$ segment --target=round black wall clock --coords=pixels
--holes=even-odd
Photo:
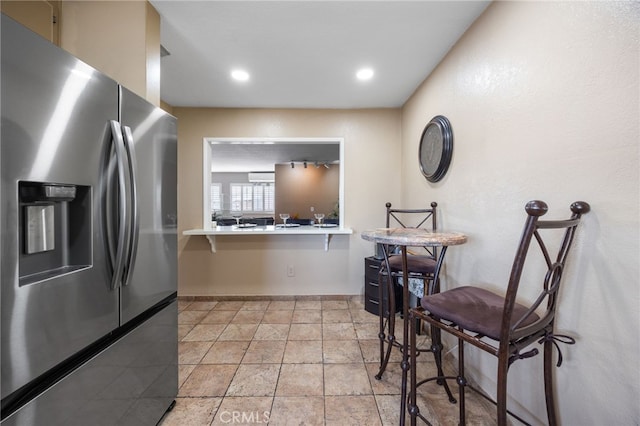
[[[421,136],[419,147],[419,161],[421,172],[429,182],[437,182],[443,178],[447,171],[452,157],[453,145],[453,135],[451,125],[448,119],[444,116],[438,115],[433,118],[426,126]]]

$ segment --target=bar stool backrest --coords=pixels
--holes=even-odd
[[[437,231],[437,202],[431,202],[431,208],[415,209],[404,209],[392,208],[392,203],[386,202],[386,228],[400,227],[405,228],[417,228],[426,229],[433,232]],[[437,256],[437,249],[434,247],[423,247],[427,254],[435,259]],[[392,247],[390,252],[394,251]]]
[[[525,208],[528,215],[524,228],[520,243],[516,252],[505,297],[505,306],[503,314],[500,339],[501,343],[513,342],[525,336],[533,338],[553,322],[557,306],[557,297],[570,248],[581,216],[590,210],[589,204],[582,202],[575,202],[570,207],[572,214],[570,218],[565,220],[540,220],[540,217],[547,213],[548,208],[546,203],[538,200],[528,202]],[[527,305],[529,309],[517,318],[513,318],[514,308],[517,302],[516,298],[526,261],[532,262],[531,256],[536,252],[529,253],[533,239],[537,242],[533,246],[533,251],[537,245],[545,266],[541,271],[542,284],[538,296],[533,303]],[[534,322],[526,325],[522,325],[536,311],[540,317]],[[550,247],[558,247],[550,255]],[[555,229],[555,240],[552,234]],[[563,235],[557,235],[559,231]]]

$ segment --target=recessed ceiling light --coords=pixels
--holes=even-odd
[[[364,81],[369,80],[373,77],[374,73],[374,71],[370,68],[364,68],[357,71],[356,76],[359,80]]]
[[[236,69],[231,72],[231,76],[234,80],[239,81],[245,81],[249,80],[250,76],[249,76],[248,72],[244,71],[245,70]]]

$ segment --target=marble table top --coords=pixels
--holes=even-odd
[[[466,235],[456,232],[437,231],[433,232],[425,229],[407,228],[379,228],[372,230],[366,230],[361,233],[361,237],[365,240],[383,244],[407,246],[445,246],[458,245],[466,243],[467,239]]]

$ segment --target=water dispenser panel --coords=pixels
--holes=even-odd
[[[39,283],[88,268],[92,267],[92,225],[94,213],[90,186],[69,183],[49,182],[19,181],[17,187],[20,211],[19,215],[18,232],[21,237],[19,247],[19,286]]]
[[[30,205],[25,207],[26,214],[25,221],[26,225],[25,242],[25,253],[30,254],[53,250],[55,249],[55,241],[54,206],[50,204],[48,205]]]

